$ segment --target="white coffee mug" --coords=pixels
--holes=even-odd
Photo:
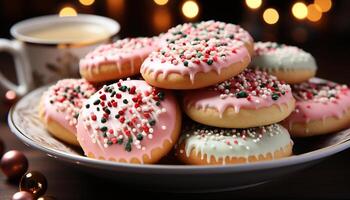
[[[110,41],[120,31],[120,25],[112,19],[100,16],[83,14],[73,17],[60,17],[57,15],[51,15],[33,18],[19,22],[13,26],[10,31],[15,40],[0,39],[0,51],[7,52],[13,55],[18,82],[18,85],[11,82],[0,72],[0,83],[8,89],[13,90],[19,95],[23,95],[35,87],[53,82],[63,78],[78,76],[78,67],[79,59],[95,48],[99,45]]]

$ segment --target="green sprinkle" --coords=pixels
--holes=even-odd
[[[123,142],[123,138],[121,138],[117,140],[117,142],[118,144],[122,144]]]
[[[209,59],[207,62],[208,65],[212,65],[213,61],[214,60]]]
[[[137,135],[137,140],[142,140],[143,139],[143,135],[140,133],[138,134]]]
[[[116,115],[115,116],[116,120],[117,119],[121,116],[118,114]]]
[[[119,87],[119,90],[125,92],[127,90],[127,86],[123,86]]]
[[[272,94],[272,99],[276,101],[277,100],[279,99],[279,94],[275,93]]]
[[[185,67],[186,66],[187,68],[188,64],[188,61],[184,61],[183,63]]]
[[[53,104],[54,103],[51,99],[50,102],[50,104]]]
[[[157,95],[160,100],[164,100],[165,94],[163,91],[159,91]]]
[[[92,104],[97,105],[101,102],[100,101],[98,98],[95,102],[94,100],[94,103]]]
[[[128,100],[126,99],[124,99],[123,102],[124,104],[128,104]]]
[[[112,141],[108,140],[107,143],[107,145],[111,146],[113,143]]]
[[[149,120],[149,124],[152,126],[154,126],[156,122],[154,119],[150,119],[152,120]]]
[[[157,106],[160,106],[161,103],[158,101],[156,103]]]
[[[107,120],[105,118],[101,118],[101,123],[105,123]]]
[[[90,108],[90,104],[86,104],[85,108],[86,107],[88,110]]]
[[[236,92],[236,97],[239,98],[244,98],[248,97],[248,95],[245,91],[241,91],[237,93]]]
[[[131,146],[131,143],[128,142],[127,144],[126,142],[125,149],[127,152],[130,152],[132,148]]]
[[[104,132],[105,132],[109,129],[105,126],[104,126],[99,129]]]
[[[75,117],[76,119],[79,117],[79,113],[78,113],[74,115],[74,119]]]

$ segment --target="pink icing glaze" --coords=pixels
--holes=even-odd
[[[83,79],[65,79],[59,81],[54,85],[49,88],[47,92],[44,93],[43,100],[44,111],[46,120],[51,119],[55,121],[75,135],[76,135],[76,131],[77,117],[84,101],[97,91],[96,90],[95,87]]]
[[[176,40],[176,43],[171,43],[157,51],[153,52],[144,62],[141,67],[141,74],[153,73],[154,78],[156,78],[160,75],[167,77],[169,74],[174,73],[183,75],[189,75],[190,79],[194,83],[195,76],[198,72],[202,72],[206,73],[214,70],[216,73],[220,74],[222,69],[226,68],[232,64],[242,62],[245,57],[251,58],[249,54],[242,42],[230,43],[225,39],[217,39],[213,38],[208,41],[193,41],[186,38]],[[204,56],[198,57],[198,52]],[[229,44],[226,46],[221,46],[221,44]],[[182,50],[184,54],[179,54]]]
[[[324,120],[328,117],[335,117],[340,118],[347,112],[350,107],[350,92],[348,87],[344,85],[340,85],[335,83],[315,78],[310,80],[311,81],[298,84],[293,86],[293,94],[297,100],[296,104],[296,108],[294,112],[286,119],[287,123],[291,126],[294,122],[301,123],[307,123],[311,121],[318,120]]]
[[[158,147],[162,148],[163,143],[167,140],[171,143],[177,142],[171,139],[171,135],[175,128],[176,124],[175,118],[177,110],[176,105],[176,100],[170,91],[164,91],[164,100],[160,100],[159,94],[151,92],[155,89],[149,85],[144,81],[134,80],[123,81],[104,87],[89,99],[79,115],[77,128],[78,132],[77,137],[80,144],[86,154],[92,152],[98,158],[102,156],[106,159],[113,158],[117,160],[124,157],[129,163],[132,158],[137,158],[142,161],[142,156],[145,154],[151,157],[151,151]],[[105,111],[96,111],[98,105],[102,109],[101,102],[105,102],[105,106],[110,109],[110,115],[104,116]],[[127,91],[123,92],[119,90],[120,86],[125,86],[136,89],[135,94],[131,94]],[[128,138],[133,138],[130,151],[126,150]],[[141,96],[142,102],[138,101],[134,102],[133,97]],[[106,134],[105,138],[100,127],[107,127]],[[118,92],[111,98],[111,93],[107,90]],[[118,144],[118,139],[123,138],[123,144]],[[101,100],[100,104],[95,106],[97,98]],[[114,101],[117,103],[108,107],[108,103]],[[151,125],[150,119],[155,119],[155,124]],[[106,122],[102,123],[102,117],[107,118]],[[140,133],[143,137],[142,141],[138,139]],[[125,98],[128,102],[128,104],[123,103]],[[130,124],[127,124],[127,121],[134,121]],[[157,100],[161,105],[156,105]],[[117,120],[116,114],[120,114]],[[147,93],[152,93],[148,97]],[[105,98],[101,98],[105,93]],[[85,107],[89,103],[89,108]],[[121,97],[117,97],[120,93]],[[124,116],[124,120],[120,119]],[[121,113],[120,110],[125,110]],[[111,141],[109,144],[107,140]]]
[[[285,104],[293,98],[290,87],[289,85],[280,83],[274,76],[269,75],[265,72],[251,69],[247,69],[240,74],[220,84],[213,86],[184,93],[184,105],[188,107],[194,106],[198,109],[214,108],[222,115],[225,110],[230,107],[234,108],[235,112],[239,112],[241,108],[250,109],[257,109],[274,105],[280,105]],[[244,91],[247,96],[238,98],[240,92]],[[273,83],[278,86],[279,92],[272,87]],[[278,99],[272,99],[274,93],[279,95]],[[262,82],[263,83],[268,86],[261,88],[260,86]],[[284,94],[280,93],[283,91]],[[226,89],[225,87],[230,87]]]
[[[119,40],[114,43],[102,45],[98,47],[93,51],[87,54],[84,58],[80,60],[80,69],[87,69],[91,70],[96,68],[103,64],[116,64],[120,72],[121,69],[121,65],[126,62],[129,62],[133,72],[136,70],[133,62],[136,58],[140,58],[143,61],[150,53],[158,48],[158,43],[156,38],[145,38],[139,37],[141,38],[128,38]]]

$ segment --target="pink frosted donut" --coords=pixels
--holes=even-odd
[[[65,79],[59,81],[54,85],[49,88],[42,96],[39,108],[39,114],[40,118],[44,124],[51,134],[60,139],[71,144],[79,145],[76,138],[76,127],[78,115],[84,101],[88,99],[92,95],[96,92],[96,88],[84,79]]]
[[[141,73],[146,82],[157,87],[169,89],[196,89],[212,85],[225,80],[239,73],[247,67],[250,61],[250,55],[242,41],[232,40],[225,38],[219,39],[217,38],[203,39],[188,37],[184,37],[168,43],[159,50],[152,53],[150,55],[144,62],[141,67]]]
[[[86,102],[79,115],[77,128],[78,132],[77,137],[80,144],[85,153],[88,157],[119,162],[138,163],[154,163],[167,154],[176,142],[179,135],[181,123],[181,114],[175,98],[170,91],[159,90],[148,85],[145,81],[137,80],[129,80],[118,82],[109,86],[105,86],[97,92]]]
[[[225,128],[247,128],[267,125],[279,122],[286,118],[294,109],[295,101],[292,95],[290,86],[280,82],[275,77],[268,74],[266,72],[252,69],[246,69],[241,73],[219,84],[209,87],[192,91],[184,92],[183,101],[183,106],[186,113],[192,119],[202,124]]]
[[[304,137],[325,134],[340,130],[350,126],[350,93],[349,89],[346,85],[342,85],[332,82],[315,78],[303,83],[293,85],[293,94],[296,99],[296,107],[294,111],[283,123],[283,124],[290,132],[292,136]]]
[[[81,76],[88,80],[92,82],[100,82],[112,80],[116,80],[137,74],[139,74],[140,68],[143,61],[150,53],[158,48],[158,43],[156,38],[146,38],[141,37],[137,38],[128,38],[120,40],[110,44],[102,45],[97,48],[93,51],[87,54],[84,58],[80,60],[80,72]]]
[[[202,39],[219,38],[226,38],[234,41],[235,40],[242,41],[245,45],[249,52],[253,55],[254,49],[254,43],[253,39],[249,33],[238,25],[211,20],[209,21],[204,21],[197,23],[186,23],[181,25],[177,25],[177,26],[170,29],[165,34],[161,36],[161,45],[165,45],[170,42],[177,40],[184,37],[190,37]]]

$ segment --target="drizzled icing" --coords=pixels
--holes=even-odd
[[[47,92],[45,92],[43,98],[44,104],[44,109],[45,119],[48,120],[49,118],[54,120],[72,133],[76,135],[76,129],[77,119],[79,115],[80,110],[84,101],[85,101],[92,95],[96,92],[95,87],[89,83],[84,79],[64,79],[59,81],[54,85],[49,88]]]
[[[287,104],[293,97],[291,93],[291,89],[289,85],[279,81],[273,76],[266,73],[266,72],[254,69],[246,69],[241,73],[223,82],[210,87],[191,91],[184,93],[184,105],[188,107],[194,106],[198,109],[214,108],[222,115],[227,108],[233,107],[237,114],[241,108],[255,109],[277,105]]]
[[[122,66],[125,62],[129,62],[132,69],[132,73],[139,69],[140,66],[134,66],[134,59],[137,58],[141,59],[143,61],[150,53],[158,48],[157,42],[157,38],[150,38],[140,37],[138,38],[127,38],[114,42],[114,43],[102,45],[98,47],[93,51],[87,54],[84,58],[80,60],[80,69],[86,69],[90,70],[98,68],[102,64],[116,64],[120,72]]]
[[[180,139],[178,144],[185,143],[184,149],[179,151],[187,156],[190,156],[191,152],[195,151],[197,155],[201,154],[201,158],[203,161],[205,154],[208,163],[213,155],[216,161],[222,158],[222,164],[225,164],[225,158],[230,158],[234,157],[239,158],[247,158],[250,156],[254,156],[265,155],[269,153],[273,156],[275,151],[285,148],[288,145],[293,143],[288,132],[285,128],[278,124],[246,129],[221,129],[213,127],[210,127],[198,124],[195,124],[185,130]]]
[[[315,60],[312,55],[306,52],[299,48],[293,46],[289,46],[272,42],[256,42],[254,45],[255,57],[253,57],[251,65],[258,68],[266,69],[270,71],[275,70],[286,70],[303,69],[316,70],[317,66]]]
[[[242,41],[249,44],[253,43],[253,40],[249,33],[238,25],[216,21],[211,20],[209,21],[204,21],[197,23],[187,23],[180,25],[178,25],[168,30],[169,31],[160,37],[164,41],[160,43],[163,44],[171,43],[182,38],[190,37],[196,39],[204,40],[212,38],[218,38],[216,39],[226,38],[233,41],[233,42],[238,41]]]
[[[155,73],[153,75],[156,80],[159,75],[162,75],[166,78],[169,74],[174,73],[182,75],[189,75],[191,81],[194,83],[195,75],[199,72],[208,73],[206,72],[214,71],[218,74],[220,74],[222,69],[229,67],[232,64],[243,62],[244,58],[251,57],[241,41],[231,42],[227,39],[222,39],[212,38],[205,40],[195,39],[188,37],[179,39],[167,44],[157,51],[151,53],[149,57],[144,62],[141,67],[141,74]]]
[[[285,120],[289,125],[291,127],[293,123],[297,122],[302,123],[307,123],[314,120],[324,120],[328,117],[334,117],[341,118],[350,108],[350,93],[349,88],[345,85],[341,85],[333,82],[317,79],[316,78],[302,83],[293,85],[293,94],[296,99],[296,107],[292,114]]]
[[[128,163],[133,158],[137,158],[142,162],[143,155],[147,155],[150,159],[152,150],[158,147],[162,148],[164,141],[168,141],[172,143],[171,135],[175,128],[176,104],[175,99],[169,91],[158,90],[150,86],[144,81],[135,80],[121,81],[108,86],[105,86],[89,99],[85,104],[81,111],[78,121],[78,140],[83,149],[85,154],[92,153],[98,158],[103,157],[106,159],[125,159]]]

